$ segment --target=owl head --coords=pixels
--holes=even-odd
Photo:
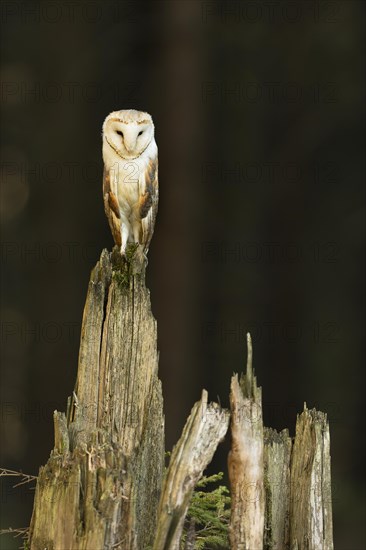
[[[154,138],[154,125],[151,116],[145,112],[130,109],[117,111],[110,113],[105,120],[103,126],[103,148],[111,148],[120,157],[131,160],[139,157],[147,148]]]

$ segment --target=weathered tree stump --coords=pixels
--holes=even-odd
[[[183,530],[183,526],[191,497],[195,486],[201,477],[204,470],[211,461],[218,444],[224,437],[228,429],[229,413],[215,403],[207,404],[208,393],[204,390],[200,401],[195,404],[185,426],[182,436],[173,451],[168,469],[165,477],[163,491],[159,507],[158,529],[155,541],[154,550],[168,549],[179,550]]]
[[[231,485],[232,505],[232,510],[230,528],[230,539],[231,547],[241,550],[252,549],[260,550],[263,545],[264,513],[264,495],[263,432],[262,399],[261,388],[258,388],[252,367],[252,350],[251,341],[248,336],[248,354],[246,374],[241,376],[240,382],[237,375],[232,376],[230,397],[232,445],[228,460],[228,468]]]
[[[232,498],[230,533],[231,548],[239,550],[333,550],[333,543],[331,489],[329,425],[325,414],[314,410],[309,411],[304,405],[304,412],[297,417],[296,433],[293,444],[286,429],[279,433],[272,429],[263,427],[261,388],[258,388],[252,365],[252,345],[249,333],[247,337],[248,349],[247,371],[239,380],[236,374],[232,379],[230,399],[231,405],[231,420],[232,448],[229,455],[228,466]]]
[[[303,413],[297,416],[296,431],[291,457],[290,508],[290,538],[291,548],[306,549],[333,550],[333,544],[330,457],[330,444],[329,425],[325,414],[314,409],[308,410],[305,403]]]
[[[164,464],[164,423],[161,385],[158,376],[157,327],[151,311],[149,293],[145,286],[144,272],[133,274],[133,264],[123,260],[116,249],[110,254],[105,250],[91,275],[83,317],[77,380],[73,397],[69,399],[67,415],[55,412],[55,446],[47,465],[40,470],[30,531],[30,548],[35,550],[120,549],[142,549],[152,545],[156,530],[157,510],[161,489]]]
[[[162,393],[158,373],[157,330],[145,284],[144,266],[132,256],[124,260],[116,248],[110,253],[104,250],[91,275],[83,317],[77,379],[73,396],[68,399],[67,414],[54,412],[55,445],[47,464],[40,468],[29,535],[29,549],[37,550],[182,550],[182,537],[185,520],[194,488],[228,429],[230,413],[215,403],[208,403],[207,391],[193,407],[179,440],[172,452],[169,466],[164,475],[164,423]],[[251,338],[247,335],[248,354],[246,374],[232,376],[230,397],[232,446],[228,461],[231,490],[231,518],[227,536],[232,550],[333,550],[329,428],[325,414],[305,408],[298,418],[293,442],[286,429],[279,433],[263,426],[262,393],[253,374]],[[185,537],[185,550],[195,548],[195,523],[191,521]]]

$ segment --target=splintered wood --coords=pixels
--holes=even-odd
[[[167,472],[165,477],[158,515],[158,530],[155,541],[154,550],[179,550],[184,521],[195,485],[202,475],[203,471],[210,462],[219,443],[224,437],[228,429],[229,413],[215,403],[207,403],[208,393],[204,390],[200,401],[195,404],[187,421],[180,439],[173,450]]]
[[[56,411],[54,415],[55,431],[55,446],[47,465],[40,469],[30,530],[30,549],[35,550],[97,550],[101,549],[138,550],[152,545],[156,530],[157,508],[160,495],[164,464],[164,425],[162,393],[158,373],[157,335],[156,322],[151,312],[149,293],[145,286],[144,273],[132,274],[132,266],[115,251],[111,254],[104,250],[91,275],[83,317],[77,380],[73,396],[69,401],[67,416]]]
[[[326,414],[314,410],[308,410],[305,403],[303,413],[297,418],[296,433],[291,460],[291,494],[290,498],[291,540],[292,546],[300,550],[305,548],[327,550],[333,550],[333,544],[330,457],[330,444],[329,427]]]
[[[264,433],[264,465],[265,487],[265,498],[266,502],[265,513],[264,548],[275,549],[285,549],[289,548],[289,518],[290,496],[290,463],[292,442],[286,429],[279,433],[271,428],[265,428]]]
[[[248,350],[247,373],[238,380],[238,375],[232,376],[230,397],[232,446],[228,459],[228,469],[231,488],[232,503],[230,528],[229,533],[231,547],[241,550],[261,550],[263,546],[264,514],[264,496],[263,431],[261,388],[257,388],[256,380],[252,367],[252,350],[250,337],[248,335]]]
[[[248,349],[247,372],[238,380],[237,374],[232,377],[230,398],[232,447],[228,459],[228,467],[232,499],[229,534],[231,548],[237,550],[327,550],[333,550],[329,426],[325,414],[314,410],[309,411],[305,405],[303,413],[297,418],[296,433],[293,444],[286,429],[279,433],[269,428],[263,428],[261,390],[257,386],[252,365],[252,346],[249,334],[247,338]]]
[[[143,264],[122,258],[116,248],[111,254],[104,250],[91,275],[83,317],[77,379],[73,395],[68,399],[67,413],[54,411],[55,443],[47,464],[40,468],[27,547],[32,550],[184,550],[197,549],[194,520],[190,525],[183,544],[184,523],[194,489],[228,429],[230,413],[215,403],[208,403],[207,391],[193,407],[179,440],[172,452],[169,465],[164,476],[164,422],[162,392],[158,373],[157,328],[151,310],[149,292],[145,285]],[[263,426],[262,393],[257,384],[252,364],[252,345],[249,333],[247,339],[248,353],[246,374],[232,376],[230,396],[231,416],[231,449],[228,459],[228,470],[231,490],[231,515],[228,535],[231,550],[333,550],[329,425],[325,413],[306,409],[298,416],[294,442],[286,429],[279,433]],[[199,548],[209,549],[201,540]]]

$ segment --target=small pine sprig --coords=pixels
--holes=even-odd
[[[201,490],[207,488],[208,485],[215,484],[221,481],[223,477],[223,473],[221,472],[211,476],[203,476],[197,484],[193,494],[186,518],[182,540],[181,549],[208,550],[223,550],[229,548],[228,533],[228,528],[230,516],[230,500],[229,491],[226,486],[220,485],[212,490]]]

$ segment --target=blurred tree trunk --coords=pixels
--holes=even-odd
[[[200,334],[200,318],[202,311],[198,297],[201,274],[199,259],[196,252],[199,248],[199,233],[204,201],[200,177],[201,173],[203,133],[201,96],[200,92],[202,76],[205,70],[202,47],[204,43],[200,25],[201,3],[171,0],[164,3],[161,24],[161,39],[170,46],[162,49],[152,67],[151,80],[158,83],[159,104],[162,109],[160,119],[156,120],[157,136],[160,154],[164,156],[164,163],[160,164],[159,178],[163,189],[159,200],[161,205],[157,226],[157,240],[150,266],[158,294],[170,297],[156,304],[157,316],[161,320],[159,332],[164,343],[160,367],[165,389],[164,400],[167,419],[167,448],[171,448],[178,437],[192,403],[197,397],[197,388],[202,387],[199,378],[203,373],[196,341]]]

